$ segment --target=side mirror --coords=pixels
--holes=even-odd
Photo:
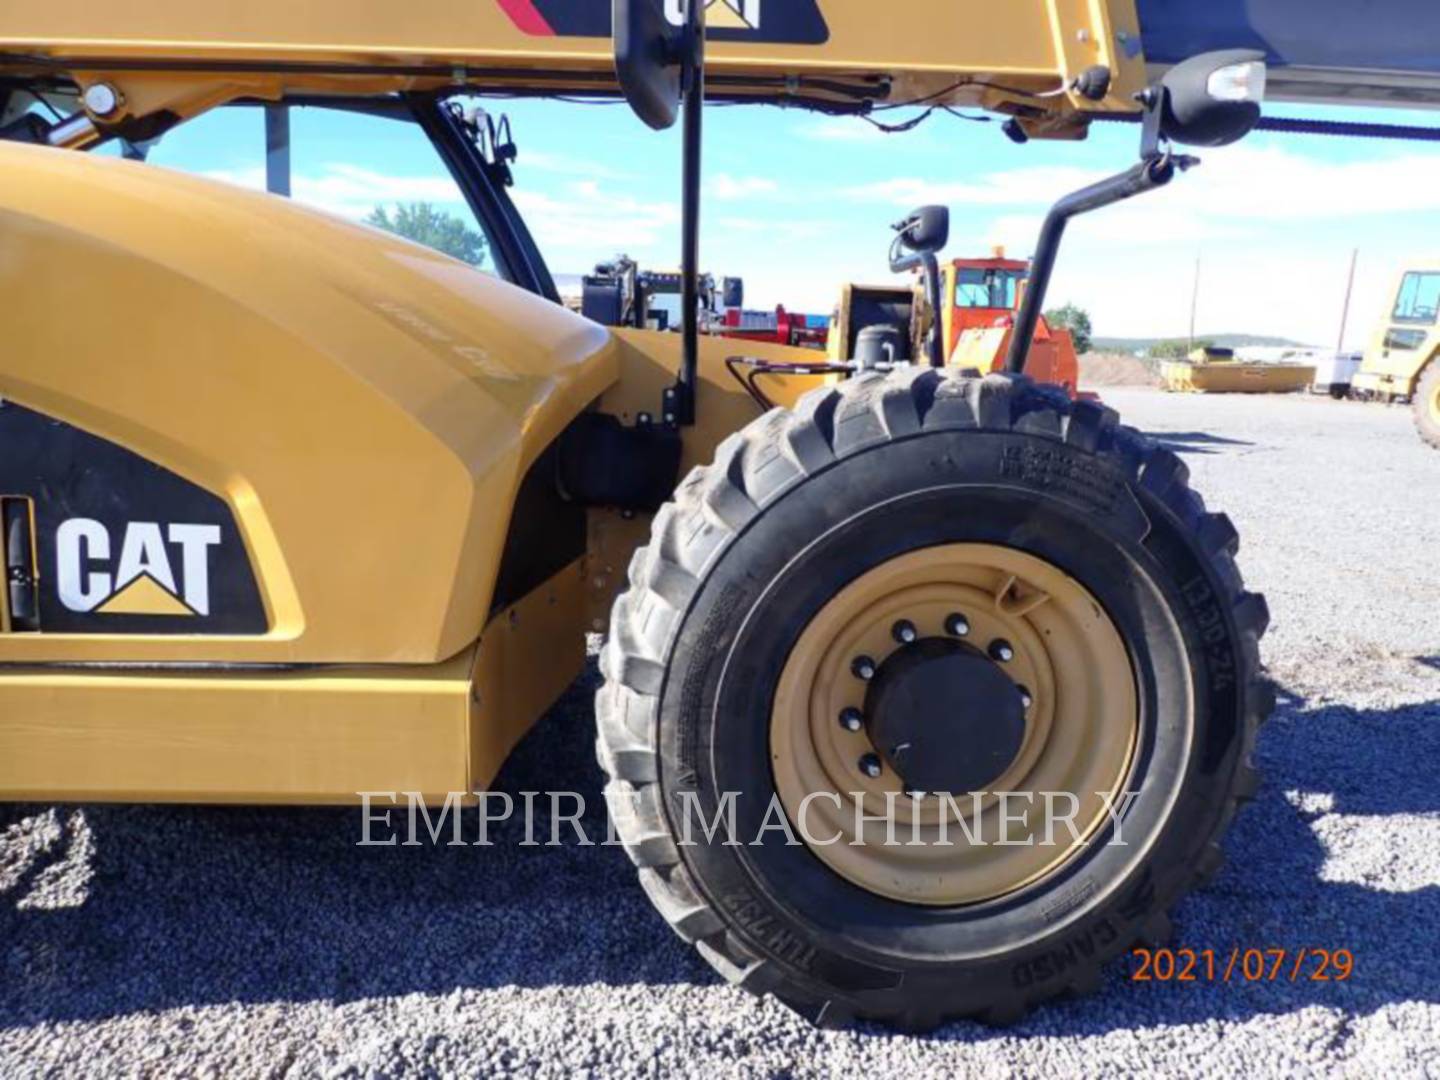
[[[672,25],[666,17],[661,0],[613,0],[613,36],[615,65],[619,84],[627,102],[640,119],[653,129],[662,130],[673,126],[678,117],[682,92],[683,62],[688,28]]]
[[[1209,147],[1223,146],[1235,142],[1250,132],[1259,120],[1266,84],[1265,54],[1254,50],[1228,50],[1198,55],[1171,68],[1149,93],[1159,93],[1158,120],[1160,135],[1178,144]]]
[[[913,252],[933,254],[942,250],[948,242],[949,214],[947,206],[930,205],[916,209],[905,219],[894,226],[899,235],[898,240],[904,247]]]

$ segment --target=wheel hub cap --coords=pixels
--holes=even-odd
[[[773,699],[770,736],[773,779],[787,815],[815,856],[842,877],[878,895],[912,903],[946,905],[983,902],[1033,883],[1073,858],[1106,821],[1105,806],[1125,785],[1139,730],[1137,686],[1124,641],[1108,615],[1084,587],[1052,564],[1019,550],[988,544],[958,543],[913,551],[879,564],[839,590],[803,627],[785,662]],[[956,809],[968,820],[969,832],[956,825]]]
[[[1000,665],[972,646],[955,640],[932,636],[903,646],[882,663],[866,694],[864,712],[867,731],[887,767],[894,771],[907,791],[963,793],[984,790],[1011,768],[1021,749],[1025,727],[1025,708],[1020,687],[1005,674]]]

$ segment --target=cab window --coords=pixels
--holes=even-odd
[[[1435,323],[1440,307],[1440,272],[1409,272],[1403,278],[1391,322],[1429,325]]]
[[[179,126],[145,148],[146,162],[284,196],[342,217],[389,231],[457,258],[483,272],[508,277],[487,232],[424,131],[408,115],[306,105],[267,108],[262,105],[236,105],[217,109]]]
[[[962,308],[985,308],[1012,309],[1015,305],[1017,286],[1022,275],[1014,271],[972,268],[960,268],[957,275],[955,306]]]

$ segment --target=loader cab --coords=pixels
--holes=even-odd
[[[1440,353],[1440,258],[1411,263],[1399,273],[1389,293],[1385,308],[1367,346],[1363,362],[1352,383],[1353,390],[1363,395],[1388,399],[1411,397],[1424,370]]]
[[[1028,271],[1028,262],[1006,258],[1004,248],[996,248],[990,258],[955,259],[947,262],[943,268],[942,296],[947,298],[944,314],[944,328],[947,356],[953,352],[963,332],[970,329],[995,326],[997,320],[1013,315],[1019,303]]]

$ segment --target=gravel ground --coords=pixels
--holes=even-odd
[[[662,926],[618,851],[599,847],[357,848],[358,814],[331,810],[0,806],[0,1077],[86,1073],[220,1075],[842,1075],[1311,1074],[1440,1076],[1440,787],[1434,779],[1440,756],[1440,455],[1421,447],[1405,410],[1304,398],[1175,397],[1139,390],[1108,393],[1125,417],[1167,439],[1190,463],[1196,485],[1241,526],[1246,579],[1267,594],[1274,617],[1265,652],[1282,704],[1257,745],[1266,784],[1229,834],[1229,862],[1214,884],[1178,909],[1179,943],[1201,947],[1318,945],[1353,949],[1356,973],[1348,983],[1132,984],[1118,965],[1097,997],[1050,1006],[1003,1033],[960,1022],[924,1038],[875,1030],[815,1031],[778,1006],[728,989]],[[598,803],[599,776],[590,758],[592,673],[539,726],[506,769],[501,786],[513,792],[571,785]]]

